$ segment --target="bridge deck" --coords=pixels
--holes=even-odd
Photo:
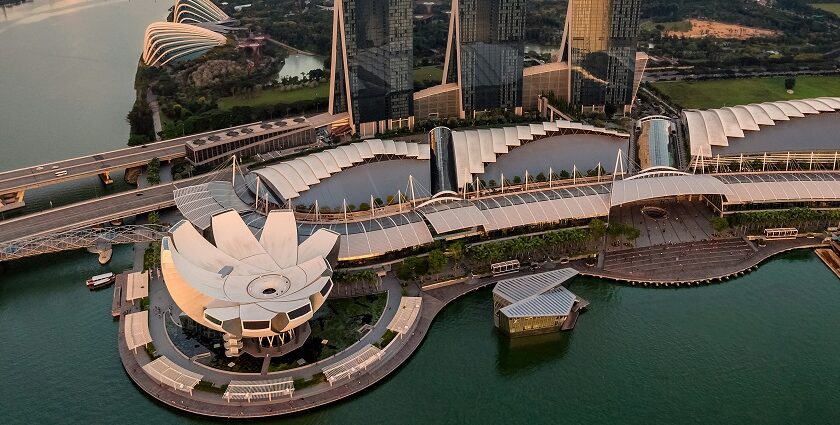
[[[0,242],[5,242],[21,238],[78,229],[134,215],[146,213],[160,209],[174,206],[173,192],[175,188],[173,182],[154,186],[150,188],[128,191],[105,197],[90,200],[55,208],[32,214],[12,219],[0,221]],[[179,186],[189,185],[192,180],[193,184],[209,177],[200,176],[190,179],[180,180],[176,182]]]
[[[147,144],[146,147],[133,147],[58,161],[51,163],[23,168],[0,173],[0,194],[11,193],[83,177],[100,174],[109,171],[140,166],[145,164],[157,157],[163,160],[168,160],[185,156],[184,137],[167,141]],[[55,173],[66,171],[64,175],[59,176]]]

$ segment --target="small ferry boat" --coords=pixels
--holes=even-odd
[[[112,272],[98,275],[92,277],[86,281],[86,284],[89,289],[97,289],[102,288],[108,286],[114,282],[116,277]]]

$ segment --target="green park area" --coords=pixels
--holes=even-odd
[[[414,78],[415,84],[419,84],[425,81],[429,81],[440,82],[442,78],[442,68],[437,66],[423,66],[425,67],[414,68]]]
[[[760,102],[812,98],[826,96],[840,96],[840,76],[797,76],[793,94],[788,94],[785,89],[785,77],[780,77],[693,81],[661,82],[654,83],[654,87],[669,98],[674,103],[686,108],[694,108],[703,109],[746,104]]]
[[[354,344],[375,325],[384,311],[387,301],[387,292],[378,294],[349,298],[331,298],[317,311],[310,322],[311,334],[302,347],[285,356],[271,359],[270,371],[277,371],[289,369],[300,366],[297,362],[300,358],[310,364],[324,359],[344,350]]]
[[[219,108],[223,110],[229,110],[234,107],[241,106],[259,107],[280,104],[291,104],[302,101],[309,101],[319,98],[327,98],[329,95],[329,84],[325,82],[313,87],[305,87],[296,89],[288,90],[275,89],[261,90],[250,93],[221,98],[218,102]]]
[[[810,6],[833,13],[836,15],[840,16],[840,3],[815,3]]]

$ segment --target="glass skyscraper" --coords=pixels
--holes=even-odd
[[[569,0],[564,37],[565,44],[563,51],[564,58],[570,64],[571,72],[569,97],[572,104],[584,107],[599,107],[609,104],[617,106],[632,104],[636,48],[641,0]]]
[[[523,55],[524,41],[525,0],[453,0],[443,83],[458,83],[461,91],[461,108],[468,116],[477,111],[493,109],[514,109],[522,107]]]
[[[390,121],[406,119],[413,115],[413,49],[412,0],[335,0],[333,31],[333,41],[330,104],[330,113],[335,114],[349,111],[351,124],[377,123],[377,132],[391,128]]]

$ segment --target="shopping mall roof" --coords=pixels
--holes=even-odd
[[[561,220],[606,216],[609,211],[609,184],[595,184],[547,189],[537,191],[506,194],[479,199],[474,201],[476,205],[487,220],[485,229],[489,231],[534,224],[553,222]]]
[[[704,110],[697,110],[691,109],[683,110],[682,115],[684,122],[688,128],[691,155],[712,156],[712,146],[728,146],[732,143],[739,143],[735,140],[744,138],[751,131],[760,131],[762,126],[774,126],[794,118],[800,118],[823,113],[832,113],[840,110],[840,97],[821,97],[821,98],[771,102]],[[791,150],[796,150],[796,141],[791,141]]]
[[[627,134],[617,131],[580,123],[561,120],[555,121],[499,128],[471,130],[457,130],[452,132],[452,144],[455,156],[455,170],[458,187],[462,188],[472,181],[474,175],[484,174],[484,164],[496,162],[498,156],[505,154],[514,147],[519,146],[523,143],[537,139],[559,135],[583,133],[598,134],[621,138],[629,138]]]
[[[387,159],[391,157],[414,158],[420,160],[428,160],[430,156],[430,148],[428,144],[400,141],[372,139],[362,141],[312,154],[262,168],[253,171],[275,194],[286,200],[297,198],[303,192],[327,178],[345,169],[375,158],[383,158]]]
[[[175,189],[173,192],[175,204],[184,217],[194,225],[204,230],[210,227],[212,216],[227,210],[233,209],[240,213],[252,210],[250,206],[244,203],[235,191],[231,182],[227,181],[211,181],[211,182]]]
[[[474,228],[481,226],[485,227],[488,225],[488,221],[478,208],[471,201],[461,200],[447,200],[449,201],[434,202],[418,207],[417,211],[424,216],[438,234],[446,233],[459,230]]]
[[[642,200],[674,196],[693,195],[704,195],[715,194],[729,196],[731,192],[728,186],[718,179],[711,175],[699,175],[683,173],[672,171],[654,171],[646,173],[639,174],[629,178],[614,181],[612,185],[612,193],[610,199],[610,207]]]
[[[321,229],[329,229],[339,234],[340,247],[338,255],[339,260],[344,260],[369,257],[420,245],[431,243],[433,239],[428,227],[420,215],[415,212],[409,212],[353,222],[311,223],[299,223],[298,228],[299,239],[307,236]]]
[[[778,173],[756,174],[720,175],[715,177],[725,183],[730,192],[726,198],[726,203],[731,204],[758,202],[823,200],[840,200],[840,173],[822,173]]]

